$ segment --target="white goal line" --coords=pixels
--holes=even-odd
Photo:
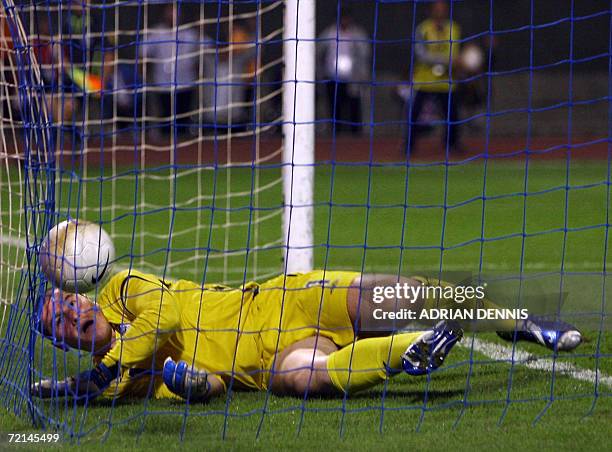
[[[605,374],[601,371],[597,372],[593,370],[581,368],[569,363],[562,361],[559,359],[555,362],[550,358],[541,358],[519,349],[475,338],[466,338],[463,342],[458,344],[463,348],[468,349],[473,348],[473,350],[482,354],[495,361],[503,361],[520,365],[536,370],[568,376],[574,379],[594,384],[605,385],[612,388],[612,377]]]

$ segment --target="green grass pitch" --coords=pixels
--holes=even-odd
[[[333,448],[346,449],[530,449],[544,445],[548,448],[601,449],[609,440],[609,420],[612,414],[611,388],[566,375],[494,360],[469,348],[471,336],[467,334],[462,346],[453,350],[445,367],[428,379],[398,376],[386,385],[345,399],[310,399],[282,398],[262,393],[233,393],[229,403],[223,398],[203,406],[161,401],[129,401],[114,406],[103,400],[85,408],[62,400],[46,405],[45,410],[83,436],[79,441],[90,449],[166,450],[207,449]],[[611,196],[607,162],[555,161],[518,162],[494,159],[453,166],[387,166],[321,165],[316,169],[315,224],[315,267],[409,274],[422,271],[449,270],[546,273],[573,272],[588,283],[580,303],[583,310],[601,313],[603,297],[610,299],[610,281],[602,294],[603,263],[612,242],[605,243]],[[70,215],[105,221],[105,228],[114,234],[120,266],[132,265],[152,269],[168,265],[168,276],[201,280],[208,254],[206,282],[238,281],[247,276],[282,271],[281,250],[275,242],[280,238],[281,216],[275,215],[282,203],[279,184],[257,194],[256,201],[249,195],[253,174],[250,168],[213,171],[150,169],[136,180],[130,168],[121,168],[114,179],[90,169],[84,182],[66,172],[58,197],[59,211]],[[609,377],[612,373],[612,341],[607,331],[585,330],[586,342],[574,353],[559,355],[557,363]],[[34,432],[27,419],[1,414],[0,432]],[[259,169],[259,187],[271,183],[280,176],[278,166]],[[517,349],[529,351],[540,362],[551,363],[551,354],[542,348],[520,344]],[[256,244],[269,243],[271,247],[244,255],[239,251]],[[479,340],[502,344],[493,333],[475,335]],[[66,368],[74,370],[79,358],[70,353]],[[237,252],[224,260],[217,251],[225,249]],[[41,365],[50,374],[50,351]],[[234,223],[227,237],[221,224]],[[246,193],[227,201],[228,187],[232,193]],[[261,221],[259,229],[240,225]],[[0,448],[6,446],[6,433],[0,437]]]

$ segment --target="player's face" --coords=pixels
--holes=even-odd
[[[62,342],[71,347],[94,353],[108,349],[112,339],[112,328],[98,307],[85,296],[66,292],[56,289],[51,293],[47,293],[42,313],[42,322],[45,334],[54,337],[56,342]]]
[[[448,17],[449,12],[448,11],[448,6],[446,1],[437,1],[431,5],[431,17],[435,20],[439,21],[446,20]]]

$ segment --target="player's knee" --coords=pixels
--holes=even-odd
[[[307,393],[317,392],[317,387],[314,376],[314,373],[312,369],[301,369],[297,370],[292,370],[287,373],[285,377],[285,388],[287,393],[298,395],[303,395]]]
[[[275,377],[276,383],[273,387],[277,392],[284,394],[302,396],[306,394],[314,395],[328,393],[331,387],[331,382],[327,375],[325,359],[319,356],[313,357],[313,353],[306,350],[297,350],[286,358],[278,369]]]

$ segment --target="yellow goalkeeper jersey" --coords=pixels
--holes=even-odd
[[[101,360],[108,367],[120,362],[123,376],[106,390],[105,395],[111,397],[133,396],[140,397],[147,396],[159,398],[175,397],[163,384],[160,372],[166,357],[170,356],[175,360],[183,360],[198,369],[202,369],[221,378],[226,386],[260,389],[267,389],[275,354],[294,342],[316,334],[326,336],[340,346],[348,345],[354,338],[353,330],[346,306],[346,295],[349,285],[358,274],[351,272],[326,272],[318,271],[297,275],[279,276],[260,285],[251,281],[238,289],[212,284],[202,286],[187,280],[165,281],[153,275],[131,270],[127,270],[114,275],[98,295],[97,303],[116,333],[116,343]]]
[[[456,23],[451,21],[446,21],[440,30],[432,19],[427,19],[418,25],[416,32],[416,41],[415,46],[417,54],[413,76],[414,89],[429,92],[446,92],[455,90],[455,83],[450,83],[449,65],[451,57],[459,56],[459,41],[461,34],[460,26]]]

